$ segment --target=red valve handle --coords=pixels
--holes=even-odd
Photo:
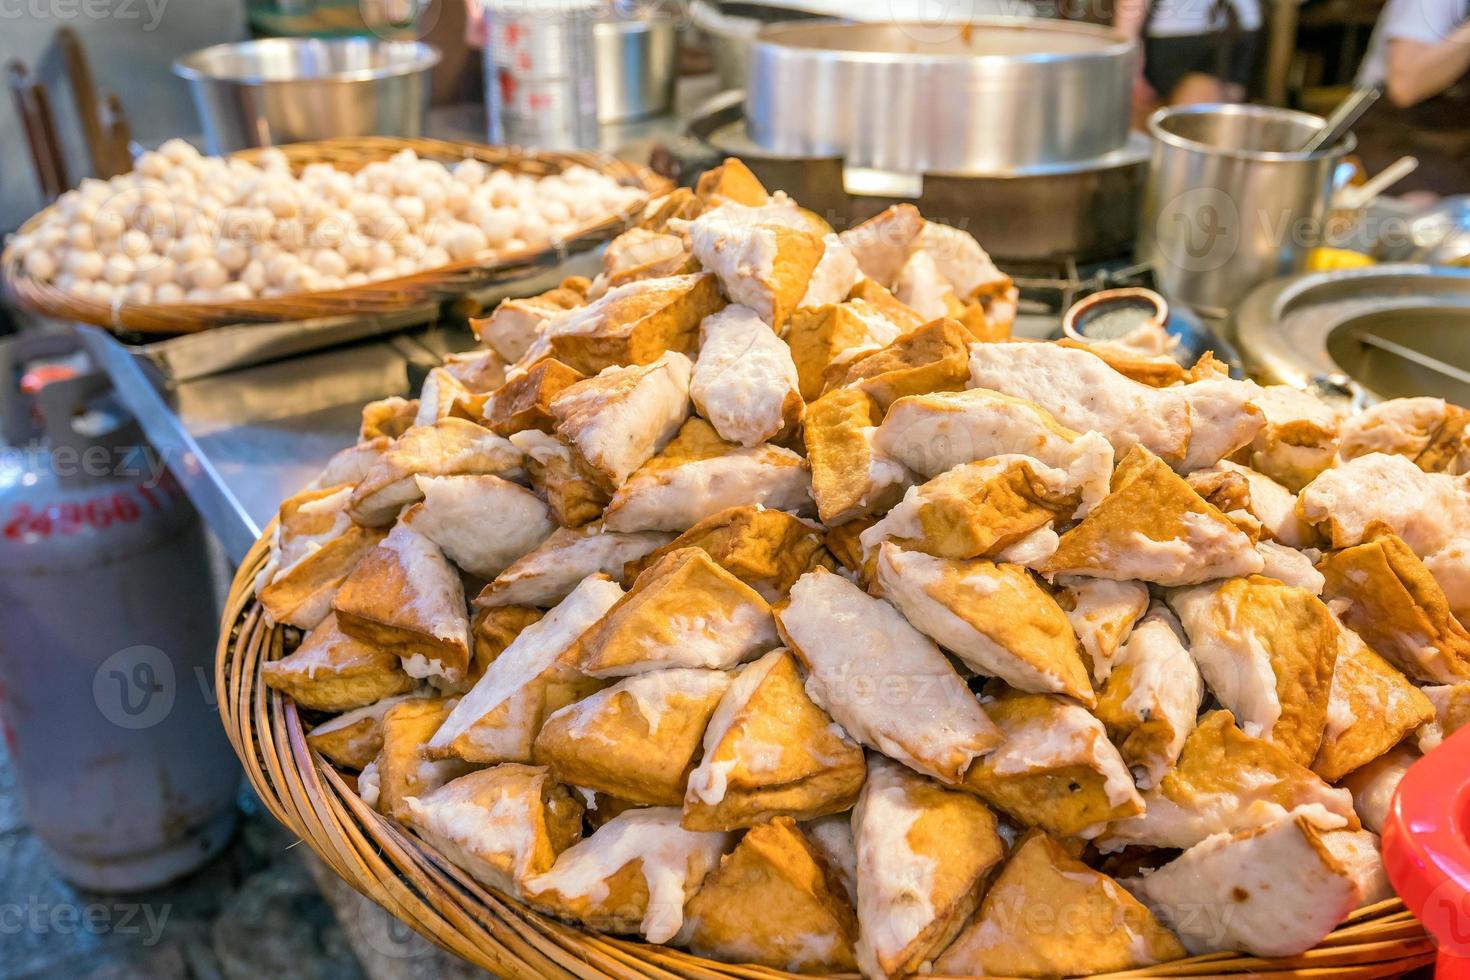
[[[1470,980],[1470,727],[1465,728],[1410,767],[1398,785],[1382,835],[1382,852],[1388,877],[1409,910],[1421,921],[1438,943],[1437,980]]]

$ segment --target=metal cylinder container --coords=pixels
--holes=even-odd
[[[746,106],[750,138],[763,148],[783,155],[842,156],[848,166],[895,172],[1002,176],[1035,168],[1080,163],[1120,151],[1128,140],[1130,90],[1137,45],[1108,29],[1080,23],[1012,18],[977,18],[964,24],[804,22],[763,28],[752,47]]]
[[[581,149],[597,147],[599,136],[594,31],[601,7],[597,0],[550,0],[544,4],[521,0],[485,0],[484,9],[487,38],[484,50],[485,82],[489,140],[493,143],[509,143],[541,149]]]
[[[48,437],[0,445],[0,714],[25,816],[60,874],[85,888],[126,891],[153,887],[190,872],[224,848],[234,829],[240,768],[218,722],[212,682],[217,619],[204,533],[198,516],[120,406],[95,407],[111,386],[100,373],[47,383],[35,397]],[[7,414],[7,429],[24,428],[29,404]],[[10,367],[14,345],[0,352],[0,368]],[[11,410],[24,402],[0,397]]]
[[[597,22],[594,32],[597,118],[600,125],[627,122],[667,113],[672,110],[677,72],[678,37],[676,19],[668,15],[652,14],[632,17],[616,16]]]
[[[1150,117],[1151,161],[1139,226],[1137,257],[1154,265],[1156,280],[1169,297],[1212,312],[1227,311],[1260,282],[1302,269],[1309,251],[1320,242],[1337,163],[1356,146],[1351,135],[1334,146],[1309,154],[1295,150],[1323,125],[1320,116],[1263,106],[1229,105],[1193,105],[1163,108]]]
[[[271,38],[207,47],[175,60],[174,72],[189,83],[211,154],[222,154],[245,148],[330,138],[373,135],[415,137],[423,134],[430,94],[430,72],[440,59],[439,52],[428,44],[350,39]]]

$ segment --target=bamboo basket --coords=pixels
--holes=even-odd
[[[8,296],[21,306],[48,317],[145,334],[182,334],[233,324],[306,320],[326,317],[389,313],[420,303],[451,300],[475,290],[523,278],[555,266],[571,254],[590,248],[625,230],[647,199],[667,191],[672,185],[647,169],[606,155],[590,152],[533,152],[518,148],[420,138],[354,137],[278,146],[297,173],[310,163],[324,162],[349,173],[408,148],[424,158],[451,164],[463,159],[475,159],[492,166],[535,176],[550,175],[577,163],[628,185],[641,188],[646,195],[634,208],[586,223],[564,239],[543,247],[488,254],[411,274],[338,290],[218,304],[108,304],[78,297],[25,274],[12,247],[0,254],[0,270]],[[24,233],[45,218],[49,208],[30,218],[19,230]],[[262,151],[254,148],[231,155],[246,160],[256,160]]]
[[[267,558],[271,527],[246,556],[232,584],[223,616],[215,679],[222,722],[251,782],[267,808],[348,883],[429,940],[456,955],[507,980],[573,977],[588,980],[676,980],[797,980],[799,975],[763,967],[720,963],[677,950],[606,935],[550,918],[479,884],[402,827],[363,804],[353,785],[307,745],[302,719],[294,703],[260,681],[260,666],[285,654],[283,630],[266,625],[253,594],[253,580]],[[1138,970],[1099,975],[1109,979],[1174,977],[1373,978],[1397,976],[1435,961],[1435,947],[1422,927],[1396,898],[1357,910],[1316,948],[1293,958],[1267,959],[1228,953],[1192,957]]]

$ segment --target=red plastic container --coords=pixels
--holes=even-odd
[[[1449,738],[1409,769],[1398,786],[1382,836],[1382,851],[1388,877],[1409,910],[1415,914],[1438,943],[1437,980],[1470,980],[1470,727]]]

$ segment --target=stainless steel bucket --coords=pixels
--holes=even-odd
[[[1227,311],[1260,282],[1302,269],[1310,249],[1320,242],[1336,164],[1356,146],[1351,135],[1333,147],[1308,155],[1294,150],[1322,125],[1321,117],[1277,108],[1237,105],[1197,105],[1163,108],[1150,117],[1151,163],[1139,225],[1138,258],[1154,265],[1156,281],[1170,298],[1209,312]]]
[[[422,135],[430,93],[429,72],[440,59],[438,50],[419,42],[386,42],[363,39],[324,40],[301,38],[275,38],[211,46],[181,57],[174,64],[174,73],[189,82],[211,154],[226,153],[244,148],[344,136],[384,135],[409,137]]]
[[[668,113],[672,110],[677,69],[678,23],[673,16],[654,16],[608,19],[597,23],[594,30],[595,64],[597,79],[597,119],[602,124],[630,121]]]

